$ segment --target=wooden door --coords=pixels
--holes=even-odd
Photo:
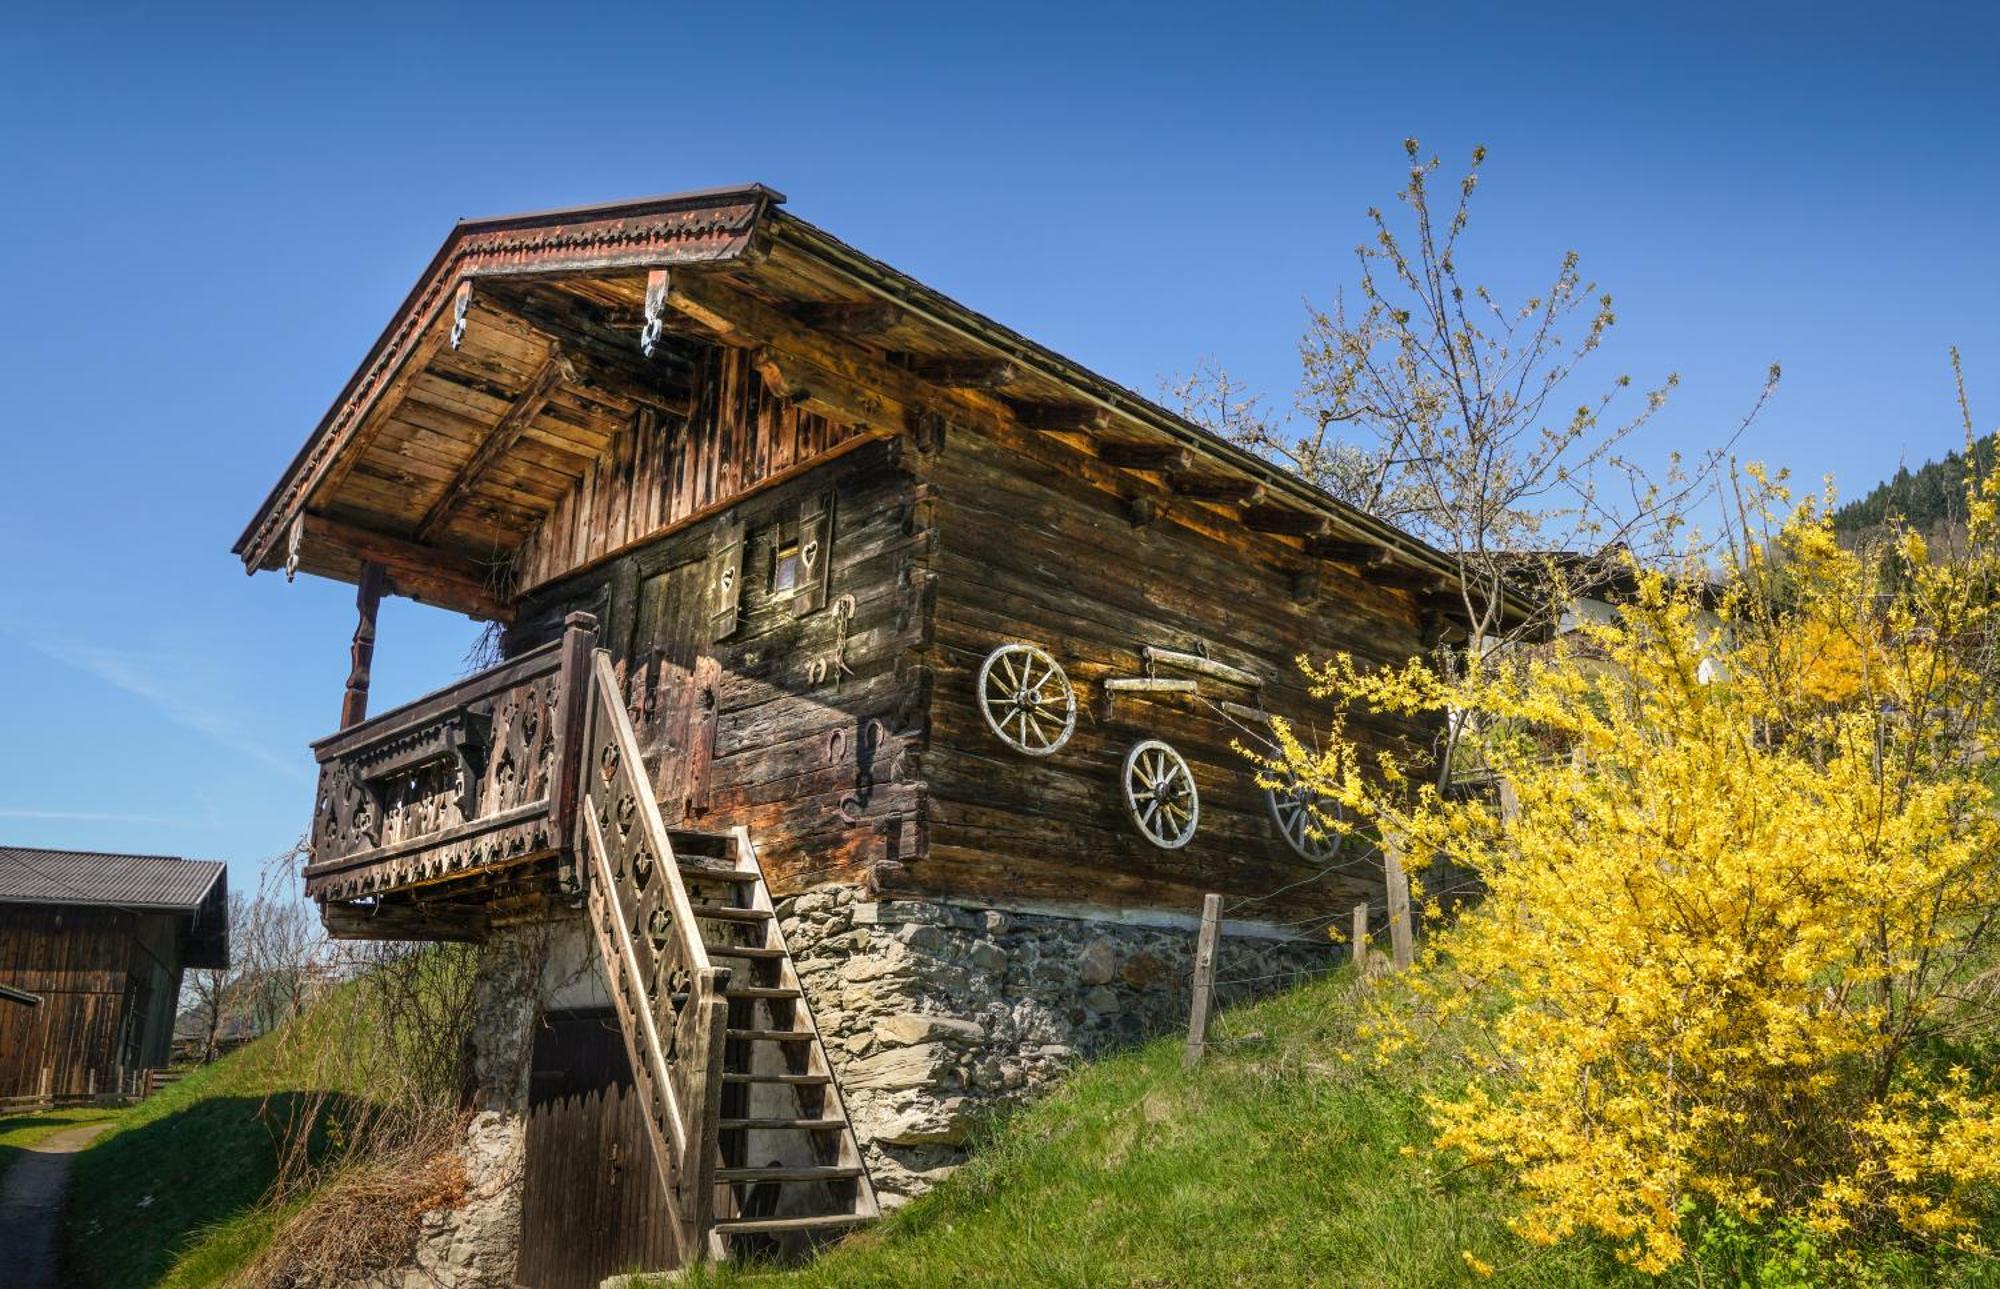
[[[515,1278],[524,1289],[594,1289],[604,1277],[636,1270],[654,1271],[672,1269],[679,1262],[665,1196],[652,1159],[641,1107],[614,1012],[596,1009],[550,1014],[537,1032],[532,1059],[520,1241]]]
[[[709,610],[706,595],[709,563],[697,558],[644,578],[639,584],[628,683],[632,690],[627,699],[646,764],[653,768],[655,793],[665,822],[673,826],[705,806],[706,765],[712,737],[713,660],[707,647]]]

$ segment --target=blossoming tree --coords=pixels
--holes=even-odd
[[[1690,1213],[1721,1212],[1738,1221],[1793,1220],[1834,1244],[1886,1237],[1965,1248],[1977,1245],[1980,1190],[2000,1181],[2000,1105],[1977,1046],[1997,1033],[2000,824],[1995,756],[2000,720],[2000,476],[1971,482],[1963,537],[1937,550],[1907,530],[1852,548],[1836,541],[1824,504],[1752,471],[1718,596],[1718,635],[1693,578],[1637,569],[1637,595],[1614,622],[1584,624],[1553,642],[1468,667],[1366,671],[1344,657],[1313,667],[1317,690],[1341,712],[1356,704],[1434,720],[1471,712],[1479,753],[1512,790],[1507,820],[1495,800],[1455,797],[1417,757],[1365,751],[1334,732],[1312,746],[1282,730],[1273,776],[1299,775],[1358,822],[1480,875],[1487,894],[1436,935],[1371,1029],[1385,1053],[1410,1043],[1443,1044],[1466,1064],[1462,1091],[1432,1101],[1438,1149],[1513,1177],[1524,1199],[1516,1229],[1532,1243],[1596,1232],[1639,1268],[1659,1272],[1682,1258]]]

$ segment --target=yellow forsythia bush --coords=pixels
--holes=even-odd
[[[1976,1249],[1982,1192],[2000,1181],[2000,1107],[1987,1063],[1966,1056],[1996,1034],[2000,884],[1995,755],[2000,748],[2000,548],[1994,480],[1972,486],[1969,521],[1942,551],[1905,532],[1853,551],[1837,543],[1820,498],[1793,505],[1782,484],[1752,472],[1756,501],[1719,581],[1636,570],[1637,595],[1612,624],[1586,624],[1555,641],[1440,667],[1364,670],[1345,657],[1313,668],[1317,689],[1340,713],[1357,705],[1435,721],[1461,719],[1469,747],[1511,787],[1519,808],[1504,825],[1496,801],[1439,791],[1430,764],[1331,736],[1310,749],[1285,729],[1273,779],[1296,775],[1419,857],[1440,855],[1482,877],[1487,894],[1429,940],[1417,968],[1381,1007],[1370,1032],[1386,1054],[1411,1043],[1449,1043],[1470,1072],[1462,1092],[1431,1101],[1438,1149],[1513,1180],[1523,1199],[1515,1229],[1531,1243],[1596,1232],[1638,1268],[1658,1273],[1683,1257],[1684,1214],[1709,1208],[1755,1224],[1791,1218],[1837,1247],[1890,1239]]]

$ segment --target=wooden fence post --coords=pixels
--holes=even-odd
[[[1402,863],[1402,838],[1389,834],[1384,839],[1383,848],[1393,967],[1399,971],[1409,968],[1413,961],[1413,930],[1411,922],[1409,881]]]
[[[1216,953],[1221,911],[1221,896],[1213,893],[1204,896],[1202,919],[1196,947],[1193,997],[1184,1063],[1188,1068],[1198,1064],[1204,1052],[1213,998]]]
[[[1356,905],[1352,911],[1351,958],[1360,977],[1365,978],[1369,972],[1369,922],[1370,906],[1366,901]]]

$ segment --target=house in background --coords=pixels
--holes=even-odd
[[[226,867],[221,862],[0,846],[0,983],[10,996],[37,996],[38,1004],[0,1006],[0,1097],[75,1095],[119,1089],[139,1070],[167,1063],[184,970],[228,965]]]

